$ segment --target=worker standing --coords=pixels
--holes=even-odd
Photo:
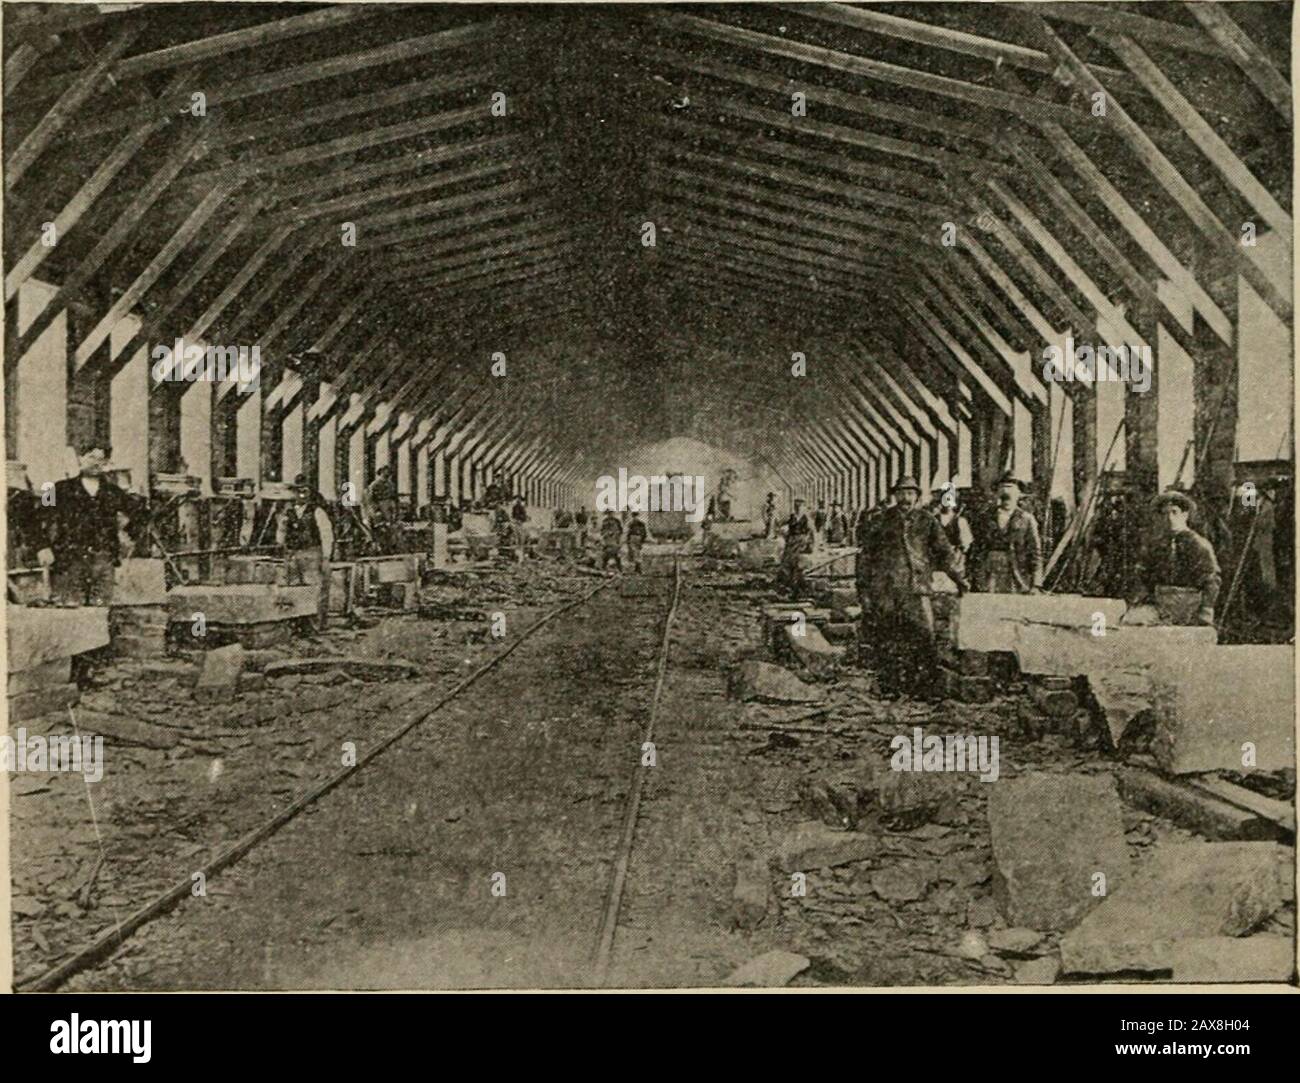
[[[826,522],[825,538],[827,545],[840,546],[847,542],[849,534],[849,524],[844,512],[842,504],[839,500],[833,500],[831,510]]]
[[[1037,522],[1034,516],[1019,505],[1025,487],[1021,481],[1010,474],[1005,474],[996,482],[997,506],[984,532],[979,549],[979,572],[976,588],[985,592],[1025,594],[1038,591],[1041,587],[1043,574],[1041,547]]]
[[[1207,539],[1189,527],[1188,521],[1196,512],[1196,502],[1186,494],[1171,490],[1159,495],[1154,502],[1156,510],[1162,513],[1169,531],[1167,539],[1157,546],[1148,559],[1148,584],[1153,596],[1160,587],[1199,592],[1194,624],[1214,626],[1215,608],[1221,585],[1221,572],[1213,546]]]
[[[804,501],[797,497],[793,502],[793,509],[782,529],[785,539],[778,579],[789,587],[792,599],[798,600],[804,591],[804,582],[801,558],[813,550],[813,524],[803,507]]]
[[[600,568],[603,571],[609,562],[613,562],[621,573],[623,569],[620,552],[623,532],[622,524],[611,508],[605,511],[605,515],[600,525],[600,534],[602,546],[602,552]]]
[[[51,571],[51,593],[56,604],[76,606],[108,606],[112,604],[116,566],[121,562],[122,534],[129,521],[129,505],[125,492],[102,476],[108,457],[107,450],[98,446],[83,445],[79,459],[79,475],[56,482],[53,487],[53,504],[48,510],[47,546],[37,553],[38,561]]]
[[[516,495],[514,504],[511,510],[511,518],[513,525],[514,540],[517,547],[517,562],[523,563],[526,552],[526,542],[527,538],[526,525],[529,521],[529,515],[522,495]]]
[[[959,569],[966,574],[970,554],[974,540],[973,530],[961,504],[960,496],[954,488],[949,484],[942,493],[934,510],[937,518],[959,559]]]
[[[819,539],[824,536],[828,518],[828,514],[826,506],[825,500],[819,500],[813,518],[813,524],[817,535]]]
[[[774,531],[776,510],[775,505],[775,493],[769,491],[766,496],[766,500],[762,508],[763,538],[771,538]]]
[[[867,584],[870,593],[880,691],[887,696],[907,692],[925,698],[933,698],[937,666],[931,593],[933,571],[946,571],[963,594],[967,588],[966,579],[956,565],[955,553],[938,521],[930,512],[919,507],[920,487],[914,478],[904,475],[893,489],[894,504],[881,513],[870,530],[862,566],[870,569]]]
[[[285,548],[291,583],[319,586],[317,630],[324,631],[328,622],[331,571],[334,543],[333,526],[323,500],[312,489],[305,476],[299,474],[293,484],[294,499],[282,515],[283,529],[282,543]]]
[[[364,518],[378,546],[385,551],[393,551],[401,547],[396,544],[395,534],[398,520],[396,487],[392,479],[390,466],[384,465],[379,467],[374,478],[363,493],[363,508]]]
[[[626,539],[629,561],[638,575],[642,572],[641,549],[649,537],[648,529],[646,523],[640,519],[637,511],[632,511],[630,519],[626,529]]]

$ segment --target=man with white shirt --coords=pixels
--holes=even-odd
[[[283,540],[290,571],[290,582],[319,586],[318,629],[324,631],[328,618],[331,574],[330,563],[333,554],[334,538],[332,523],[322,500],[313,493],[304,475],[298,475],[294,483],[294,500],[283,513]]]
[[[53,488],[53,502],[47,517],[48,546],[37,553],[41,564],[51,569],[51,593],[56,603],[64,605],[110,606],[112,602],[116,567],[121,559],[121,533],[129,521],[130,510],[126,494],[102,476],[109,455],[101,446],[83,445],[79,449],[79,475],[58,481]]]

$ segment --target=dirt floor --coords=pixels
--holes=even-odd
[[[808,812],[809,784],[871,771],[888,763],[891,738],[905,730],[1001,734],[1000,771],[1106,772],[1109,761],[1058,736],[1024,740],[1011,698],[984,705],[880,700],[865,669],[844,669],[817,710],[745,704],[727,696],[727,671],[744,657],[765,657],[757,614],[771,593],[734,572],[687,564],[653,738],[655,765],[642,767],[644,733],[671,584],[668,578],[626,577],[542,629],[483,679],[170,912],[145,926],[101,964],[66,983],[72,989],[565,987],[594,984],[593,953],[632,779],[648,771],[608,976],[611,986],[642,987],[718,985],[742,963],[775,949],[803,954],[811,962],[792,986],[1000,984],[1050,975],[1055,936],[969,959],[969,932],[992,941],[1003,924],[993,903],[986,786],[972,776],[955,779],[941,812],[909,830],[864,821],[872,851],[857,861],[809,871],[801,894],[776,861],[768,866],[770,902],[757,928],[739,928],[733,896],[738,864],[764,862]],[[315,654],[410,660],[419,676],[387,683],[350,679],[341,672],[276,680],[220,705],[193,702],[193,661],[116,664],[76,712],[83,732],[129,718],[170,748],[108,743],[105,779],[90,788],[105,860],[88,888],[100,847],[80,775],[14,776],[12,787],[16,972],[21,982],[54,965],[339,769],[345,741],[361,752],[420,713],[540,616],[599,581],[538,564],[489,574],[442,593],[443,612],[465,620],[387,614],[365,629],[340,629],[253,660]],[[1166,821],[1128,809],[1127,842],[1136,860],[1161,840],[1192,837]],[[1272,919],[1274,932],[1294,935],[1292,906]],[[505,636],[486,631],[497,613],[505,616]]]

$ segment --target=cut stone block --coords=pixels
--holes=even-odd
[[[319,604],[319,585],[284,586],[261,584],[213,585],[194,584],[175,587],[167,596],[172,622],[191,622],[195,613],[202,613],[208,625],[238,625],[263,624],[316,616]]]
[[[1155,733],[1150,751],[1163,769],[1172,774],[1245,769],[1267,771],[1295,769],[1295,699],[1293,646],[1219,646],[1193,652],[1161,682],[1155,707]],[[1243,763],[1243,745],[1253,745],[1254,763]]]
[[[821,690],[804,682],[783,667],[759,661],[747,661],[731,673],[730,690],[733,697],[743,701],[754,701],[774,703],[817,703],[823,700],[824,694]]]
[[[68,683],[46,687],[36,690],[7,695],[7,717],[10,724],[25,721],[55,712],[63,711],[79,702],[80,690],[76,684]]]
[[[785,628],[786,641],[797,659],[809,672],[818,676],[830,676],[837,670],[845,655],[844,648],[832,645],[815,625],[809,623],[802,626],[802,635],[798,626],[790,625]]]
[[[166,597],[165,564],[162,559],[142,558],[127,558],[115,570],[115,580],[112,600],[114,605],[150,605],[163,603]]]
[[[418,557],[415,553],[387,556],[358,558],[355,563],[365,577],[367,587],[372,588],[380,584],[412,582],[418,580]]]
[[[195,684],[194,695],[197,700],[208,702],[221,701],[234,695],[238,690],[240,677],[245,665],[244,648],[237,643],[208,651],[202,656],[201,669]]]
[[[777,860],[784,871],[793,872],[841,865],[870,858],[878,851],[876,841],[865,833],[838,831],[819,821],[804,821],[795,826],[783,839],[778,849]]]
[[[69,683],[71,679],[71,657],[65,657],[22,671],[7,673],[7,694],[12,695],[28,692],[35,692],[52,687]]]
[[[1113,778],[1033,773],[994,784],[989,797],[989,818],[995,867],[993,891],[1003,916],[1010,925],[1049,930],[1067,929],[1102,899],[1093,894],[1096,874],[1104,874],[1107,891],[1112,891],[1127,879],[1128,861],[1119,796]]]
[[[1170,949],[1174,982],[1224,982],[1293,982],[1296,966],[1295,944],[1291,939],[1278,936],[1259,935],[1247,937],[1220,937],[1177,940]]]
[[[1063,969],[1068,973],[1103,973],[1170,970],[1174,967],[1174,943],[1181,940],[1242,936],[1252,930],[1292,897],[1293,850],[1270,842],[1170,843],[1155,851],[1150,862],[1062,939],[1060,945]]]
[[[1025,622],[1091,629],[1096,612],[1104,616],[1107,627],[1118,626],[1127,606],[1124,600],[1066,594],[1016,594],[968,593],[961,596],[951,623],[958,649],[984,651],[1013,651],[1017,650],[1018,628]]]
[[[1087,677],[1092,694],[1103,712],[1113,746],[1117,746],[1132,720],[1153,706],[1157,681],[1166,673],[1180,666],[1189,653],[1217,645],[1217,631],[1211,627],[1114,626],[1107,622],[1104,635],[1093,635],[1092,626],[1075,628],[1038,624],[1023,624],[1016,632],[1016,657],[1020,670],[1027,676]]]
[[[10,672],[20,671],[102,647],[109,644],[108,609],[101,607],[52,608],[34,608],[10,605],[6,609],[6,631],[8,668]]]
[[[810,961],[807,957],[784,951],[771,951],[745,963],[724,980],[724,985],[731,987],[779,988],[785,985],[810,965]]]
[[[1273,821],[1185,783],[1164,778],[1154,772],[1135,766],[1124,766],[1116,773],[1123,799],[1132,806],[1161,816],[1205,838],[1218,841],[1237,841],[1268,840],[1278,838],[1278,827]]]
[[[247,584],[287,584],[288,566],[283,559],[259,556],[232,555],[225,558],[222,570],[222,580],[226,585]]]

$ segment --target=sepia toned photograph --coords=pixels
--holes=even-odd
[[[1044,1000],[1083,991],[1294,991],[1297,985],[1292,3],[1288,2],[537,3],[2,2],[6,705],[0,743],[8,986],[18,993],[532,990],[1032,991]],[[54,1053],[114,1053],[148,1062],[150,1031],[98,1029],[86,1010],[38,1037]],[[1244,1015],[1170,1036],[1133,1020],[1113,1039],[1249,1054]]]

